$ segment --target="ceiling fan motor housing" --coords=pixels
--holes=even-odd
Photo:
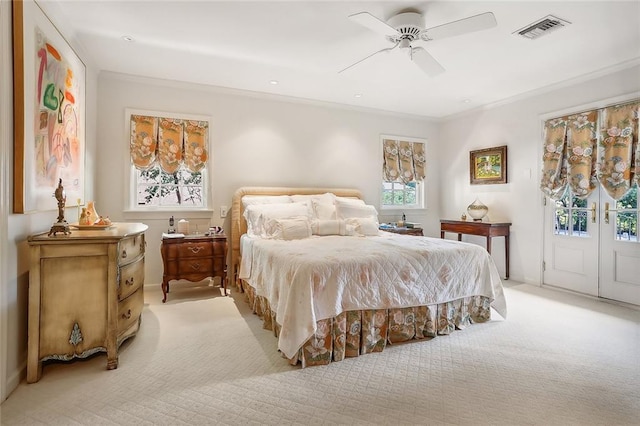
[[[412,12],[404,12],[406,13],[401,13],[394,16],[387,21],[388,25],[394,28],[398,31],[398,35],[387,36],[388,40],[394,43],[398,43],[402,40],[408,40],[410,42],[419,38],[419,34],[424,28],[424,21],[420,13]]]

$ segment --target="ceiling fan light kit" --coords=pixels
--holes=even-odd
[[[391,51],[397,47],[401,49],[408,49],[410,58],[423,72],[432,77],[445,71],[444,67],[430,54],[421,46],[415,44],[464,34],[491,28],[498,25],[492,12],[484,13],[430,28],[425,28],[423,16],[416,12],[404,12],[395,15],[385,22],[367,12],[361,12],[349,16],[349,19],[385,37],[387,41],[394,43],[392,47],[379,50],[339,71],[341,73],[379,53]]]

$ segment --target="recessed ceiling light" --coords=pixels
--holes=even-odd
[[[358,93],[353,96],[356,98],[361,98],[362,96],[362,94]]]
[[[269,83],[272,85],[278,85],[279,83],[279,81],[275,80],[271,80]]]
[[[472,101],[469,99],[464,99],[463,102],[464,103],[468,104],[469,103]]]
[[[134,38],[133,37],[128,35],[124,35],[123,37],[122,35],[122,39],[126,42],[133,42],[134,40]]]

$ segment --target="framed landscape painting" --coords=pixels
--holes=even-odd
[[[507,183],[507,145],[503,146],[473,151],[470,152],[470,184],[502,184]]]
[[[85,164],[85,65],[41,9],[36,1],[12,1],[14,68],[14,170],[13,213],[25,213],[35,211],[56,210],[57,204],[53,195],[60,179],[65,190],[67,207],[75,205],[84,198]]]

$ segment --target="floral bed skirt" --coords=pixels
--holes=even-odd
[[[432,338],[438,335],[448,335],[456,329],[462,329],[473,323],[485,322],[490,319],[490,299],[484,296],[473,296],[435,305],[399,308],[353,311],[344,312],[335,317],[317,321],[315,334],[303,344],[296,355],[288,361],[293,365],[300,362],[302,367],[328,364],[333,361],[341,361],[346,357],[356,357],[363,354],[383,351],[387,343],[391,344],[418,339]],[[255,294],[255,289],[242,279],[241,286],[247,300],[253,311],[263,319],[263,327],[272,331],[277,338],[281,329],[275,320],[275,313],[271,310],[267,299]]]

